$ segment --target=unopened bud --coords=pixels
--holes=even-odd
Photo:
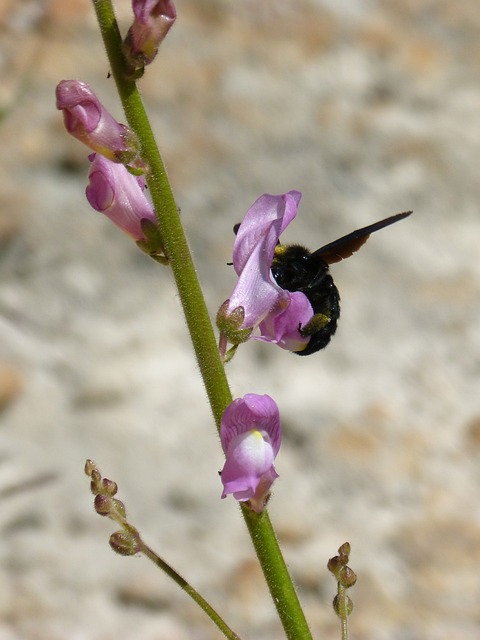
[[[356,583],[357,577],[354,571],[348,566],[344,566],[339,572],[337,578],[338,582],[345,588],[348,588],[352,586]]]
[[[87,459],[85,463],[84,471],[87,476],[92,477],[92,475],[96,470],[98,474],[96,465],[92,460],[88,459]]]
[[[135,555],[141,551],[141,547],[136,536],[131,532],[122,530],[113,533],[110,537],[109,543],[113,551],[114,551],[120,555],[126,556]]]
[[[139,149],[139,144],[135,134],[125,125],[117,122],[99,100],[87,83],[76,80],[62,80],[56,88],[56,107],[63,112],[65,127],[69,133],[92,149],[112,161],[126,164],[134,162],[138,155]]]
[[[157,224],[157,220],[152,205],[144,194],[145,180],[142,176],[135,176],[122,165],[113,163],[101,155],[92,153],[89,157],[91,164],[89,174],[89,183],[86,189],[86,195],[91,207],[105,215],[121,229],[127,233],[136,241],[145,239],[142,229],[142,219],[149,219],[152,223]]]
[[[96,511],[99,515],[106,516],[110,515],[112,509],[113,501],[111,497],[103,495],[97,494],[94,501],[94,507]]]
[[[329,559],[327,566],[328,570],[338,579],[339,572],[340,572],[343,566],[343,564],[339,556],[333,556],[335,557]]]
[[[347,596],[340,597],[339,595],[336,595],[333,601],[333,607],[336,613],[339,618],[344,619],[352,613],[353,609],[353,603],[351,599]]]
[[[118,489],[117,483],[113,481],[106,478],[105,477],[102,481],[102,485],[103,493],[106,495],[113,496],[117,493]]]
[[[125,520],[126,516],[126,511],[125,506],[123,502],[119,500],[114,498],[112,501],[111,511],[110,516],[114,519],[118,521]]]
[[[351,546],[349,542],[345,542],[344,544],[339,547],[338,552],[341,556],[346,556],[346,560],[348,563],[348,558],[350,554],[351,550]]]
[[[176,9],[174,3],[170,0],[133,0],[134,21],[128,32],[124,45],[125,55],[131,67],[131,74],[139,78],[143,73],[143,68],[152,62],[157,54],[158,48],[176,19]]]

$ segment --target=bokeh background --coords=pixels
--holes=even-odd
[[[477,0],[282,0],[177,0],[178,20],[141,85],[187,231],[212,317],[235,285],[231,267],[232,227],[262,192],[303,191],[300,213],[283,238],[316,248],[352,230],[402,210],[414,209],[413,217],[375,235],[357,255],[331,268],[343,300],[338,333],[326,351],[302,359],[260,342],[244,345],[228,368],[233,394],[268,393],[280,403],[285,435],[270,512],[316,638],[339,638],[339,627],[330,605],[336,586],[325,564],[346,539],[352,544],[351,566],[358,574],[351,625],[352,638],[374,640],[470,640],[480,635],[480,416],[479,393],[480,355],[480,13]],[[118,119],[123,119],[90,3],[86,0],[2,0],[0,56],[1,161],[0,222],[0,640],[61,640],[216,640],[220,634],[180,590],[144,558],[121,558],[110,551],[107,541],[113,526],[95,515],[83,466],[87,456],[120,485],[120,495],[147,542],[193,582],[244,639],[273,640],[283,637],[234,500],[219,501],[222,455],[169,272],[146,257],[102,216],[90,210],[84,196],[88,151],[65,134],[53,98],[58,80],[77,77],[89,83]],[[118,15],[124,33],[132,17],[128,0],[117,0]]]

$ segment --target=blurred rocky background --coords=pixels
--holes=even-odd
[[[283,238],[316,248],[352,230],[402,210],[414,209],[414,216],[373,236],[359,254],[331,268],[343,300],[338,333],[326,351],[302,359],[260,342],[244,345],[228,368],[234,394],[269,393],[279,402],[285,434],[270,511],[315,638],[341,637],[331,605],[336,586],[325,564],[346,539],[352,544],[351,566],[360,577],[352,592],[351,636],[358,640],[470,640],[480,635],[480,390],[480,13],[477,0],[350,0],[177,0],[178,19],[140,85],[181,211],[212,315],[233,289],[232,227],[262,192],[303,191],[299,216]],[[276,640],[283,637],[234,500],[221,501],[218,475],[223,459],[169,272],[153,262],[86,202],[87,150],[64,133],[61,114],[55,110],[54,90],[59,79],[78,78],[88,82],[119,120],[123,119],[90,3],[86,0],[1,0],[0,5],[0,181],[0,640],[216,640],[221,636],[179,589],[144,558],[120,558],[107,547],[112,525],[95,515],[83,466],[87,456],[120,485],[120,496],[146,541],[194,583],[244,639]],[[124,33],[132,20],[129,1],[115,3]]]

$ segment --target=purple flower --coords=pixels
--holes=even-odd
[[[132,131],[126,126],[117,122],[103,106],[87,83],[76,80],[63,80],[56,87],[56,107],[63,112],[65,127],[70,134],[98,153],[103,155],[112,161],[126,164],[133,161],[138,156],[138,144]]]
[[[141,224],[142,219],[146,219],[156,225],[157,221],[152,205],[144,195],[145,182],[143,177],[132,175],[123,165],[112,162],[101,155],[91,154],[89,158],[91,165],[89,175],[89,184],[86,189],[86,196],[91,206],[108,217],[120,228],[138,241],[145,239]]]
[[[132,4],[134,15],[134,21],[128,32],[124,45],[125,54],[133,70],[142,70],[144,66],[151,63],[154,59],[161,43],[176,19],[176,9],[174,3],[170,0],[133,0]]]
[[[275,248],[283,231],[296,215],[301,193],[296,190],[278,196],[267,194],[262,195],[250,208],[239,228],[234,245],[233,256],[233,264],[239,279],[231,297],[222,306],[217,316],[217,323],[223,336],[234,345],[248,339],[255,328],[259,327],[261,335],[254,338],[268,342],[272,342],[285,349],[292,351],[300,351],[308,342],[310,338],[301,336],[298,328],[305,325],[313,317],[313,309],[306,295],[300,292],[290,292],[281,288],[274,280],[271,271]]]
[[[221,498],[225,498],[230,493],[239,501],[248,501],[253,510],[260,513],[263,509],[270,492],[271,485],[278,476],[273,464],[281,443],[281,428],[278,407],[272,398],[267,395],[247,394],[243,398],[234,400],[224,412],[221,423],[221,443],[227,459],[220,476],[224,487]]]

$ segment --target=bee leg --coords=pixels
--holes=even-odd
[[[325,328],[330,322],[331,318],[324,314],[320,313],[316,313],[312,317],[307,324],[302,327],[300,323],[298,330],[303,337],[311,336]]]

